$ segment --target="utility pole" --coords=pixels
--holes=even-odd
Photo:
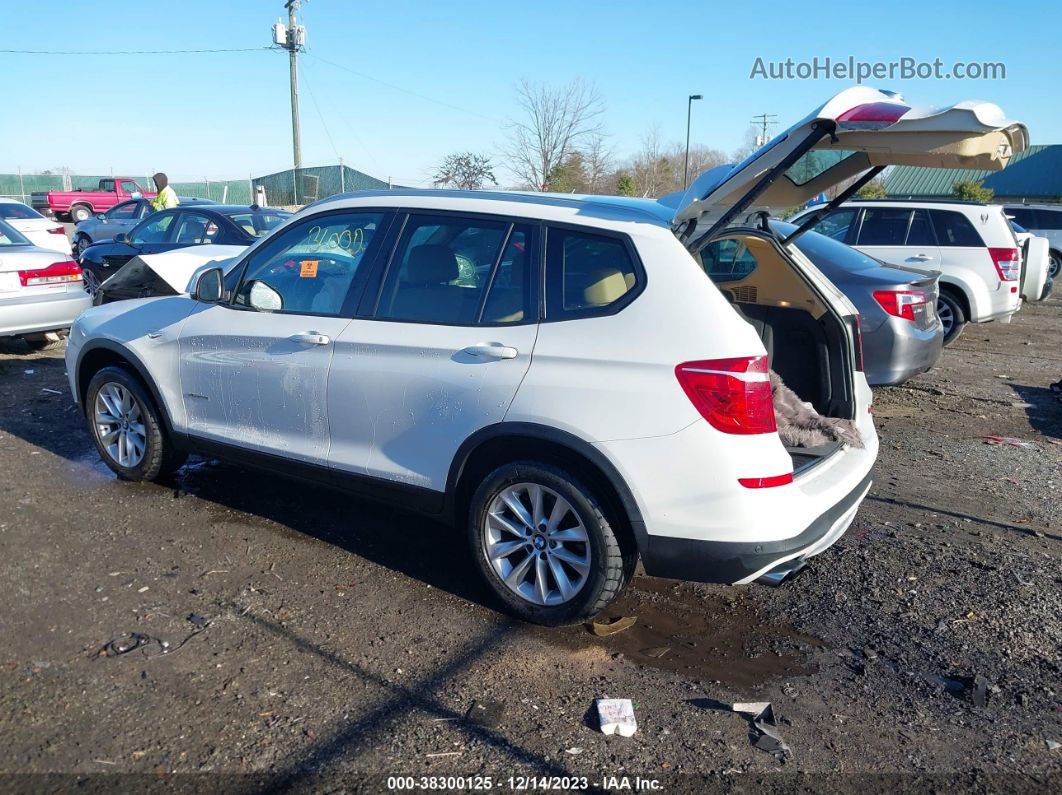
[[[299,203],[297,185],[298,173],[302,166],[298,87],[297,55],[305,46],[305,27],[297,24],[295,15],[301,0],[286,0],[285,7],[288,12],[288,24],[286,28],[280,20],[274,25],[273,32],[274,44],[289,51],[290,88],[294,169],[296,173],[296,187],[295,204]]]
[[[761,135],[757,137],[757,146],[765,146],[769,139],[767,132],[768,125],[773,125],[779,122],[772,120],[778,114],[770,114],[764,113],[756,116],[749,122],[761,128]]]

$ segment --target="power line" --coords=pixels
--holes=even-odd
[[[200,49],[165,50],[104,51],[100,50],[88,51],[74,51],[68,50],[56,51],[6,49],[0,49],[0,53],[11,54],[54,55],[76,55],[80,56],[89,55],[147,55],[180,54],[226,53],[237,52],[255,52],[276,49],[270,46],[263,46],[251,48]]]
[[[427,96],[377,78],[323,58],[307,49],[306,55],[334,67],[408,95],[445,107],[495,123],[500,123],[495,118]]]

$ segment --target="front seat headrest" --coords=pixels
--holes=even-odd
[[[425,244],[414,247],[410,251],[407,266],[407,281],[416,284],[439,284],[451,282],[459,277],[459,266],[456,256],[450,247],[442,244]]]
[[[602,306],[612,303],[624,295],[628,290],[628,284],[622,272],[611,268],[607,268],[594,271],[588,274],[588,282],[583,291],[583,296],[585,303],[591,306]]]

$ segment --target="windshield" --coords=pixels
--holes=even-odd
[[[279,225],[291,217],[291,213],[277,212],[255,212],[249,211],[229,214],[227,215],[235,224],[252,237],[261,237],[267,232]]]
[[[42,219],[45,217],[30,207],[20,203],[12,203],[0,202],[0,219],[13,219],[17,220],[38,219]]]
[[[0,220],[0,246],[9,246],[32,245],[29,240],[4,221]]]
[[[794,243],[798,249],[808,257],[817,266],[828,265],[848,271],[858,271],[881,267],[883,263],[843,243],[816,232],[808,231],[801,235]],[[770,220],[770,227],[778,236],[785,237],[796,231],[798,226],[784,221]]]

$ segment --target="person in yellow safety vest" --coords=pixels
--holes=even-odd
[[[160,172],[155,174],[152,178],[156,185],[157,195],[151,202],[152,208],[156,211],[173,208],[179,205],[179,199],[174,191],[168,184],[168,179],[165,173]]]

